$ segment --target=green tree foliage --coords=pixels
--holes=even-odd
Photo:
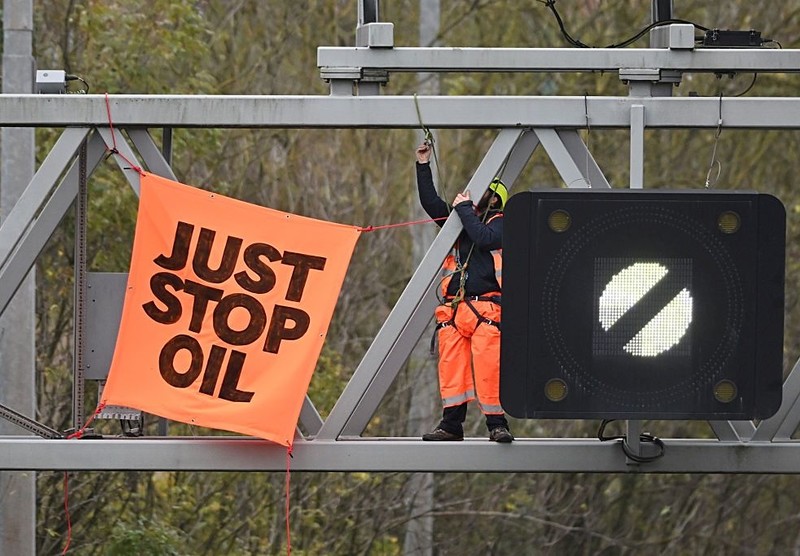
[[[793,476],[518,474],[436,474],[433,551],[437,554],[779,554],[796,552],[800,531],[794,501],[800,493]],[[71,473],[68,478],[72,538],[70,554],[284,554],[290,545],[294,554],[399,554],[409,514],[408,474],[292,473],[288,487],[284,473]],[[354,44],[357,3],[353,0],[262,1],[258,0],[39,0],[36,4],[35,51],[39,68],[62,68],[85,79],[94,94],[329,94],[316,66],[316,47]],[[216,130],[174,130],[172,167],[181,181],[265,206],[327,220],[366,226],[408,221],[416,204],[413,168],[414,132],[391,130]],[[646,187],[702,188],[711,168],[714,188],[757,189],[780,197],[788,210],[786,368],[800,355],[792,340],[800,335],[797,288],[800,277],[800,201],[794,187],[799,139],[796,131],[724,131],[716,138],[713,130],[646,131]],[[360,238],[309,394],[322,415],[328,413],[413,272],[410,230],[400,227],[366,233]],[[73,223],[71,215],[55,233],[38,264],[37,332],[39,420],[59,428],[69,427],[72,353]],[[441,46],[568,47],[544,3],[494,0],[442,0]],[[92,177],[89,193],[89,270],[124,272],[128,267],[137,201],[111,157]],[[442,95],[628,95],[616,74],[552,74],[453,73],[441,75]],[[712,28],[758,29],[788,49],[800,42],[800,2],[738,0],[730,2],[675,2],[675,16]],[[557,3],[570,35],[589,45],[602,46],[626,40],[650,22],[649,1],[564,0]],[[491,130],[436,130],[442,189],[451,198],[469,178],[496,135]],[[793,96],[797,88],[793,75],[685,75],[673,94],[723,98],[740,95]],[[38,474],[38,553],[59,554],[66,541],[63,473]],[[365,434],[402,436],[411,393],[420,380],[435,380],[434,361],[401,374]],[[628,133],[587,128],[580,133],[613,186],[626,188],[630,178]],[[396,46],[417,46],[419,0],[383,1],[382,19],[393,22]],[[596,422],[514,421],[518,437],[594,437]],[[521,177],[521,187],[562,186],[558,173],[539,148]],[[713,436],[706,423],[648,422],[658,436]],[[417,75],[392,73],[386,94],[417,93]],[[41,159],[60,130],[37,131]],[[170,434],[221,434],[170,423]],[[482,422],[472,410],[467,434],[482,436]],[[96,423],[103,434],[117,434],[116,423]],[[291,536],[286,535],[286,488]],[[147,434],[156,433],[156,422],[147,421]],[[718,166],[710,160],[716,141]],[[646,36],[632,46],[647,47]],[[150,130],[160,143],[161,129]]]

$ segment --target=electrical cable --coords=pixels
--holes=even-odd
[[[567,32],[562,19],[555,6],[555,0],[536,0],[548,7],[556,19],[562,34],[569,44],[582,48],[591,48],[591,47],[575,39]]]
[[[621,42],[607,45],[603,48],[619,48],[627,46],[640,39],[648,32],[654,28],[675,23],[691,24],[696,28],[705,32],[711,30],[688,20],[670,18],[652,23],[633,36]],[[596,48],[580,41],[574,38],[569,34],[559,13],[555,5],[557,0],[536,0],[545,5],[553,14],[558,24],[560,31],[569,44],[581,48]]]
[[[662,26],[676,23],[681,24],[690,24],[703,31],[707,31],[709,29],[689,21],[681,19],[668,19],[652,23],[644,28],[638,33],[632,37],[620,43],[608,45],[604,48],[618,48],[627,46],[632,43],[641,38],[648,32],[653,29]]]
[[[739,97],[743,96],[751,90],[755,84],[759,74],[754,72],[752,80],[746,89],[739,93],[733,96],[738,97]]]
[[[584,106],[586,125],[586,142],[585,167],[584,180],[589,188],[592,188],[589,170],[590,160],[590,149],[591,127],[590,119],[588,109],[588,91],[585,91],[584,98]]]
[[[620,447],[627,458],[638,463],[646,463],[654,461],[664,455],[665,451],[665,446],[662,440],[648,433],[641,433],[638,440],[642,443],[651,443],[658,448],[657,453],[651,456],[643,456],[633,453],[627,444],[627,435],[622,435],[604,436],[606,426],[615,420],[602,420],[601,424],[598,430],[597,437],[601,442],[613,440],[621,440]]]
[[[87,82],[80,76],[71,74],[67,74],[65,77],[65,81],[75,81],[75,80],[79,81],[83,84],[85,88],[79,92],[83,94],[89,94],[89,86]]]

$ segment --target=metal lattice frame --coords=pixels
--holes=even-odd
[[[89,176],[113,144],[129,160],[137,161],[154,174],[176,178],[150,135],[149,128],[418,128],[418,106],[429,128],[479,128],[500,130],[467,186],[475,199],[501,166],[511,186],[537,147],[542,146],[569,187],[610,187],[577,131],[590,121],[594,129],[627,129],[630,133],[630,188],[643,187],[644,129],[679,128],[800,129],[800,98],[713,98],[650,96],[688,72],[800,72],[800,50],[788,50],[552,49],[343,48],[319,48],[318,61],[322,77],[331,82],[331,96],[196,96],[0,95],[0,126],[67,127],[0,229],[0,312],[4,309],[79,192],[79,152],[85,141],[85,164]],[[800,444],[791,438],[800,421],[800,361],[790,373],[783,387],[783,404],[776,415],[761,422],[711,422],[716,439],[664,439],[665,454],[652,462],[638,464],[626,458],[617,444],[582,438],[523,438],[503,447],[479,438],[457,443],[425,443],[415,438],[366,438],[361,435],[428,324],[436,302],[433,290],[441,262],[461,230],[460,220],[452,216],[439,232],[327,418],[323,420],[307,397],[300,418],[306,435],[297,434],[291,468],[312,471],[498,471],[498,460],[506,472],[691,472],[800,473]],[[240,437],[103,439],[99,441],[53,439],[53,430],[30,421],[28,429],[46,438],[0,437],[0,470],[285,470],[285,449],[261,440]],[[377,95],[381,76],[391,71],[599,71],[615,71],[631,86],[629,97],[422,97]],[[119,167],[137,193],[139,176],[124,163]],[[107,102],[117,129],[125,131],[132,144],[108,128]],[[639,423],[629,423],[628,436],[638,438]],[[2,417],[20,419],[6,407]]]

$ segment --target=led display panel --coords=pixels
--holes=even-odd
[[[621,190],[558,190],[518,192],[507,203],[504,220],[501,364],[501,403],[508,414],[521,418],[680,419],[763,419],[775,413],[781,403],[783,351],[785,208],[774,196],[750,192]]]

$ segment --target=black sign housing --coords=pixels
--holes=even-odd
[[[510,416],[527,418],[672,419],[762,419],[773,415],[781,405],[784,309],[785,208],[774,196],[749,192],[622,190],[558,190],[520,192],[510,199],[505,210],[501,368],[501,403]]]

